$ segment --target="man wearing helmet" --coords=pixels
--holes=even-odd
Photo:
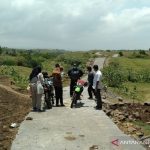
[[[74,87],[76,86],[77,82],[78,78],[79,80],[81,76],[82,78],[83,74],[82,70],[81,70],[76,66],[78,65],[74,63],[72,68],[68,71],[68,75],[70,78],[70,96],[74,95],[73,94]]]

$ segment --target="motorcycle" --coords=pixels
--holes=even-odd
[[[77,84],[74,88],[72,99],[72,101],[70,107],[72,108],[77,106],[77,101],[80,100],[81,93],[83,92],[85,86],[87,86],[87,82],[86,82],[83,80],[79,80],[78,79]]]

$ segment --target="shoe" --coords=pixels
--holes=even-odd
[[[45,110],[38,109],[38,112],[45,112]]]
[[[58,103],[57,105],[56,103],[56,107],[59,107]]]
[[[98,110],[102,110],[102,108],[101,107],[97,107],[96,105],[95,109]]]
[[[37,110],[37,108],[35,106],[32,110],[32,112],[36,112]]]
[[[94,99],[92,97],[88,97],[88,99]]]
[[[65,107],[65,105],[63,104],[60,105],[63,107]]]

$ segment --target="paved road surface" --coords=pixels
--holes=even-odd
[[[53,109],[47,111],[42,113],[38,113],[32,112],[27,115],[34,118],[31,120],[27,120],[23,121],[23,122],[19,128],[19,131],[12,145],[11,150],[144,150],[143,146],[132,144],[121,144],[121,142],[125,142],[132,143],[131,138],[122,133],[114,123],[107,117],[103,111],[97,110],[94,109],[95,103],[93,100],[88,100],[87,90],[85,87],[83,94],[82,100],[78,108],[71,109],[70,106],[69,88],[67,86],[64,90],[64,99],[66,107],[53,107]],[[98,64],[102,67],[104,59],[102,58],[96,60],[96,64]],[[112,145],[111,141],[116,140]]]

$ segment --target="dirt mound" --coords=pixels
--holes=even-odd
[[[142,139],[149,140],[150,142],[150,137],[149,135],[150,131],[149,131],[150,117],[150,108],[149,103],[142,104],[138,103],[125,103],[107,104],[105,102],[104,106],[104,110],[106,113],[117,125],[124,133],[129,135],[138,140]],[[149,150],[149,144],[145,144],[144,146]],[[144,131],[144,126],[147,126],[147,127],[145,127],[146,131],[145,129]],[[146,142],[144,143],[149,143],[147,142]]]
[[[9,76],[1,76],[0,74],[0,84],[8,86],[12,85],[14,83],[10,78]]]
[[[8,84],[2,85],[0,83],[0,150],[9,150],[12,142],[15,137],[16,134],[18,129],[16,128],[12,128],[10,127],[11,123],[16,123],[19,125],[24,119],[24,118],[30,110],[31,104],[31,100],[29,97],[29,96],[21,94],[13,90],[8,86],[4,86],[9,84],[7,79],[6,82],[4,82]]]

